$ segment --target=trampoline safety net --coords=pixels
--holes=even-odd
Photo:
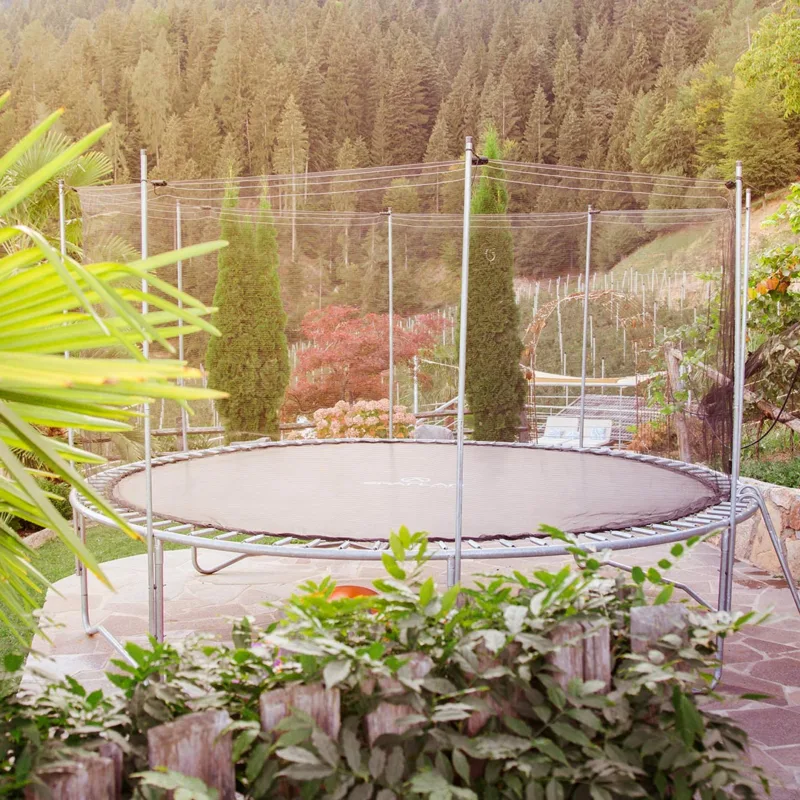
[[[635,175],[494,160],[473,170],[473,198],[487,191],[499,213],[483,213],[475,198],[470,229],[470,280],[468,324],[468,403],[470,358],[476,343],[516,335],[520,345],[518,373],[525,388],[525,411],[516,434],[522,441],[538,441],[554,429],[567,431],[579,413],[588,218],[592,207],[588,286],[586,426],[612,446],[647,450],[651,438],[670,438],[670,418],[658,410],[666,353],[677,359],[683,385],[682,412],[688,420],[694,459],[724,472],[728,469],[731,433],[729,384],[733,368],[732,198],[722,182],[666,176]],[[316,436],[314,413],[342,401],[379,403],[375,413],[385,413],[386,397],[422,422],[452,428],[456,395],[464,169],[462,161],[217,180],[172,181],[148,187],[149,255],[222,237],[230,243],[226,251],[182,263],[181,286],[207,305],[235,305],[246,322],[263,317],[263,294],[278,291],[279,301],[270,313],[284,313],[290,375],[280,415],[284,437]],[[80,189],[86,256],[92,260],[136,258],[140,247],[140,189],[139,184]],[[225,326],[226,336],[216,344],[245,364],[257,360],[249,323]],[[226,422],[225,408],[196,404],[191,428],[206,431],[192,446],[213,444],[214,430]],[[202,332],[185,339],[185,357],[192,366],[208,368],[209,338]],[[582,484],[569,473],[571,463],[554,456],[548,463],[565,493]],[[181,411],[168,403],[153,408],[154,429],[175,429]],[[394,385],[389,387],[389,242],[391,237]],[[680,354],[705,336],[703,364],[683,364]],[[228,439],[259,438],[259,430],[228,430]],[[408,434],[411,417],[398,412],[396,433]],[[178,283],[177,266],[158,273],[173,284]],[[481,308],[487,304],[496,312],[488,324]],[[558,518],[567,529],[586,522]],[[598,497],[618,490],[596,486]],[[642,508],[630,520],[649,518]],[[502,292],[511,285],[511,305]]]

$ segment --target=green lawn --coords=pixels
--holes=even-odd
[[[134,540],[118,530],[109,527],[95,526],[87,530],[87,545],[99,562],[104,562],[146,553],[146,546],[144,542]],[[75,558],[59,539],[54,539],[35,551],[34,564],[51,583],[75,573]],[[0,620],[0,664],[6,655],[12,653],[23,653],[25,649],[7,626]],[[164,550],[180,549],[181,545],[165,543]],[[39,596],[42,605],[46,597],[43,590]],[[22,633],[29,644],[31,638],[29,633]],[[74,613],[79,614],[77,606]]]

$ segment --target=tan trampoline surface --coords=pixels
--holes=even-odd
[[[318,442],[314,441],[228,452],[153,466],[153,509],[156,517],[224,530],[334,540],[383,541],[401,525],[428,532],[432,540],[454,539],[456,448],[453,443],[400,441]],[[464,539],[518,538],[535,534],[543,523],[573,533],[622,529],[678,519],[718,503],[723,491],[715,482],[655,463],[604,454],[497,444],[467,444],[465,448],[463,517]],[[113,501],[139,512],[145,508],[145,471],[140,470],[121,479],[112,488]]]

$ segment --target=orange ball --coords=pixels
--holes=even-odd
[[[338,585],[333,591],[330,596],[331,600],[346,598],[364,597],[377,595],[376,591],[370,588],[354,585]]]

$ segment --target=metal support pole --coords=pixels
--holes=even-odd
[[[579,447],[584,447],[585,407],[585,403],[587,372],[587,343],[589,312],[589,283],[591,256],[592,208],[589,204],[587,214],[585,276],[583,283],[584,294],[583,301],[582,357],[581,364],[581,386],[579,420]]]
[[[744,366],[742,361],[742,164],[739,160],[736,164],[735,187],[734,313],[734,327],[733,424],[733,433],[731,466],[730,513],[729,524],[722,537],[718,606],[720,610],[730,611],[731,607],[736,528],[736,511],[741,453],[741,433],[743,413],[743,398]],[[719,657],[721,662],[723,655],[724,641],[719,641]]]
[[[59,227],[60,251],[63,260],[67,255],[66,222],[65,195],[65,184],[63,179],[59,179],[58,184]],[[67,429],[68,443],[71,448],[74,444],[74,431],[71,427]],[[65,350],[64,357],[68,359],[71,355]]]
[[[464,426],[467,332],[469,260],[473,146],[472,137],[466,137],[465,150],[465,165],[461,280],[460,307],[459,354],[457,421],[456,507],[455,532],[455,551],[452,574],[448,573],[448,585],[452,586],[460,581],[461,573],[461,554],[463,498],[464,456]]]
[[[188,451],[189,447],[188,442],[188,413],[186,408],[182,406],[180,419],[181,441],[181,447],[184,452]],[[182,249],[182,226],[181,205],[179,199],[176,203],[176,232],[175,241],[177,250]],[[183,259],[177,261],[177,288],[181,293],[183,290]],[[178,340],[178,351],[179,361],[185,361],[184,339],[183,333],[179,333]],[[184,387],[184,377],[178,377],[178,385]],[[177,302],[179,308],[183,309],[183,302],[180,296]],[[183,326],[183,320],[179,319],[178,324],[180,330]]]
[[[393,297],[393,237],[392,210],[390,206],[387,210],[388,240],[388,311],[389,333],[389,383],[388,398],[389,402],[388,415],[388,438],[393,439],[394,409],[394,320]]]
[[[740,355],[743,371],[746,364],[747,354],[748,301],[749,282],[750,252],[751,214],[751,189],[747,188],[745,195],[745,226],[743,260],[742,316],[741,354]]]
[[[417,355],[415,355],[413,361],[413,412],[415,416],[419,413],[419,359]]]
[[[164,599],[159,582],[164,580],[160,562],[163,555],[154,537],[153,524],[152,444],[151,429],[151,412],[149,404],[145,404],[143,411],[144,417],[145,500],[148,571],[148,613],[149,633],[159,640],[163,640],[163,606],[159,607],[159,601]],[[141,251],[142,260],[148,258],[148,207],[147,152],[144,148],[140,152]],[[143,355],[149,359],[149,341],[145,338],[142,345]],[[147,302],[142,301],[142,313],[147,315],[149,308]],[[142,292],[148,292],[148,286],[146,279],[142,279]]]

